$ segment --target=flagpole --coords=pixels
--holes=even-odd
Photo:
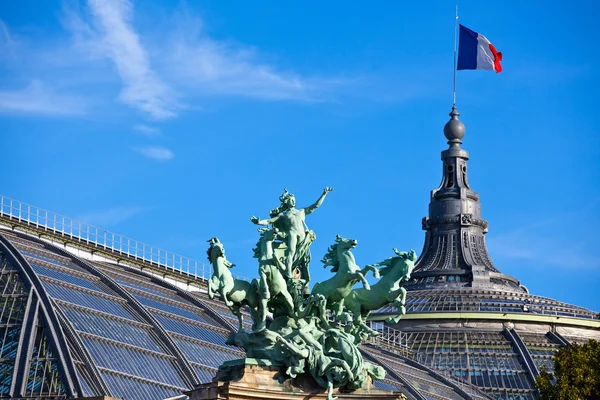
[[[453,71],[454,75],[453,84],[453,105],[455,108],[456,104],[456,92],[457,70],[457,42],[458,20],[458,3],[456,6],[455,22],[454,29],[454,58]]]

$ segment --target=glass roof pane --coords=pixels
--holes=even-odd
[[[121,321],[62,305],[62,309],[76,329],[85,332],[141,347],[151,350],[161,352],[162,350],[152,338],[148,329]]]
[[[187,358],[192,361],[198,363],[208,366],[217,368],[225,361],[242,358],[245,356],[236,354],[223,350],[184,340],[175,338],[176,343],[184,353]]]
[[[230,346],[225,343],[225,335],[205,327],[190,323],[188,323],[156,313],[152,313],[157,319],[167,330],[196,339],[226,347],[237,348]]]
[[[178,389],[174,387],[164,386],[143,381],[133,378],[108,372],[103,370],[101,374],[115,398],[122,398],[128,400],[137,400],[160,399],[181,395],[184,389]]]
[[[99,288],[93,280],[88,279],[61,271],[57,269],[51,268],[32,261],[30,264],[34,270],[37,274],[49,277],[57,280],[75,285],[99,292],[103,292],[103,290]]]
[[[179,316],[194,320],[199,320],[198,315],[194,312],[188,309],[169,303],[163,302],[157,299],[148,297],[137,293],[131,293],[139,302],[148,307],[154,308],[171,314],[179,315]]]
[[[217,371],[216,369],[212,370],[209,370],[205,368],[195,365],[193,365],[194,370],[200,379],[200,383],[205,383],[212,382],[212,380],[216,375]]]
[[[48,282],[43,282],[46,289],[51,297],[55,297],[55,298],[86,307],[98,310],[106,313],[116,315],[128,319],[134,319],[130,313],[126,311],[122,304],[99,296],[97,296],[60,285]]]
[[[86,336],[82,336],[82,340],[98,366],[159,382],[184,388],[186,386],[183,380],[177,373],[171,359],[129,348],[110,343]]]

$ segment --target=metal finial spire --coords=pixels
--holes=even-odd
[[[458,23],[458,18],[459,20],[458,11],[458,3],[456,6],[456,11],[454,29],[454,48],[453,77],[453,105],[456,106],[456,88],[457,76],[456,78],[457,72],[457,45]]]
[[[456,105],[453,105],[451,113],[449,115],[451,118],[444,127],[444,134],[447,139],[449,144],[451,148],[459,148],[462,143],[461,139],[464,137],[466,129],[463,123],[458,119],[459,113],[457,109]]]
[[[469,286],[475,288],[501,288],[505,290],[522,291],[517,280],[500,272],[492,262],[487,249],[484,237],[489,224],[482,217],[482,208],[479,194],[472,189],[468,181],[468,166],[469,152],[461,147],[462,139],[465,134],[465,126],[459,119],[457,107],[453,105],[449,120],[444,127],[444,135],[448,140],[449,148],[441,151],[442,169],[442,180],[438,188],[432,191],[428,214],[423,220],[423,228],[426,232],[425,242],[422,254],[415,266],[419,278],[409,282],[407,290],[438,288],[461,288]],[[453,271],[460,271],[460,278],[449,278]]]

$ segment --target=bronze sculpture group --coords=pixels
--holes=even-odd
[[[403,252],[394,249],[395,255],[379,263],[368,265],[361,269],[356,263],[352,250],[357,244],[356,240],[343,238],[338,235],[322,261],[325,267],[331,266],[335,274],[325,281],[315,283],[310,291],[310,246],[317,236],[306,226],[305,217],[319,208],[332,188],[326,187],[317,201],[309,207],[297,209],[294,195],[285,190],[280,199],[280,206],[270,211],[270,219],[262,220],[253,216],[250,221],[265,228],[259,228],[260,238],[253,252],[259,263],[259,278],[250,282],[234,279],[229,269],[235,265],[226,260],[224,245],[216,238],[211,238],[207,254],[214,270],[208,286],[209,295],[212,299],[216,292],[239,320],[239,330],[228,338],[228,343],[245,348],[247,357],[268,360],[285,367],[286,375],[293,378],[307,373],[321,386],[328,389],[328,399],[332,399],[334,387],[348,393],[364,386],[369,378],[382,380],[386,374],[382,368],[363,360],[357,345],[370,336],[378,335],[365,323],[370,312],[389,304],[395,305],[398,315],[388,318],[389,322],[397,322],[405,312],[406,290],[400,285],[409,279],[416,260],[415,251]],[[246,332],[243,326],[242,306],[246,308],[253,320],[252,331]],[[379,281],[370,286],[365,277],[370,270]],[[359,281],[363,287],[353,289]]]

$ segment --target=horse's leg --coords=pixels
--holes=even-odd
[[[393,305],[400,309],[400,307],[404,308],[406,299],[407,292],[405,288],[404,287],[400,287],[400,288],[396,290],[391,292],[388,296],[388,300],[393,303]]]
[[[294,301],[291,295],[287,289],[285,289],[281,291],[281,292],[285,299],[286,303],[287,306],[291,316],[294,312]]]
[[[318,300],[319,304],[318,303],[319,316],[321,323],[321,327],[324,329],[330,329],[329,324],[327,320],[327,313],[326,306],[327,302],[326,298],[322,295],[318,295],[322,297]]]
[[[399,310],[401,315],[403,315],[406,313],[405,304],[407,292],[405,288],[401,286],[400,291],[401,289],[401,295],[398,297],[401,299],[396,299],[395,305]]]
[[[257,325],[258,317],[257,311],[255,308],[251,307],[249,307],[250,311],[250,315],[253,322],[252,326],[252,330],[255,330]]]
[[[388,317],[386,320],[387,323],[394,324],[399,322],[399,321],[405,313],[406,312],[400,311],[399,314],[393,317]],[[405,307],[399,306],[395,306],[399,309],[403,308]]]
[[[355,274],[356,277],[362,282],[363,286],[366,290],[370,290],[370,286],[364,275],[359,271],[358,270]]]
[[[364,275],[365,275],[369,272],[367,271],[372,271],[374,277],[376,278],[380,278],[380,276],[379,269],[372,265],[366,265],[360,272]]]
[[[358,329],[360,330],[364,330],[366,325],[365,324],[362,319],[362,317],[360,311],[359,311],[354,315],[354,319],[353,324],[360,328]]]
[[[244,332],[243,323],[243,315],[240,310],[240,305],[238,304],[236,304],[231,307],[231,309],[232,313],[238,317],[239,324],[238,331],[239,332]]]
[[[266,329],[266,320],[268,303],[268,299],[259,298],[259,301],[257,313],[257,319],[255,325],[255,332],[259,332],[265,329]]]
[[[239,332],[244,332],[243,321],[243,313],[239,310],[239,306],[238,308],[238,316],[239,326],[238,328]]]
[[[262,264],[259,270],[260,277],[259,284],[259,297],[269,299],[270,297],[270,293],[268,285],[267,274],[265,270],[266,269]]]
[[[338,322],[343,319],[342,314],[343,314],[345,299],[343,298],[338,302],[337,306],[337,310],[335,311],[334,320],[338,321]]]
[[[235,285],[235,279],[231,277],[227,279],[222,280],[219,284],[219,290],[221,294],[223,300],[227,306],[231,308],[234,303],[230,298],[233,294]]]
[[[218,290],[218,285],[215,285],[214,280],[215,277],[214,274],[208,282],[208,295],[210,299],[213,299],[215,294],[214,292]]]
[[[369,329],[374,335],[378,335],[379,333],[376,331],[370,328],[366,323],[371,312],[370,310],[363,310],[365,311],[361,312],[361,318],[363,322],[363,326]]]
[[[347,310],[353,314],[353,320],[351,326],[347,332],[351,334],[355,337],[357,344],[360,340],[359,336],[362,328],[361,308],[360,299],[355,298],[352,292],[348,297],[343,300]]]
[[[405,289],[401,287],[397,289],[389,292],[388,293],[385,299],[389,302],[392,302],[396,300],[398,297],[402,295],[403,291],[405,291]]]
[[[348,311],[352,312],[354,319],[352,325],[355,329],[353,329],[353,333],[358,343],[360,340],[360,332],[365,331],[371,336],[375,336],[379,334],[366,325],[364,321],[365,321],[370,313],[370,311],[363,311],[361,304],[361,299],[352,296],[352,294],[345,299],[345,304]]]
[[[369,327],[365,322],[368,318],[370,311],[364,311],[359,314],[359,320],[358,318],[360,328],[361,330],[366,332],[370,336],[378,336],[379,332],[376,331]]]
[[[224,288],[223,289],[221,292],[222,297],[223,295],[223,301],[224,301],[226,306],[229,307],[233,307],[234,302],[230,300],[226,297],[229,293],[229,291]]]
[[[246,295],[245,299],[241,302],[242,304],[247,303],[253,323],[252,329],[254,330],[256,323],[258,319],[258,310],[260,298],[259,297],[259,292],[258,288],[259,284],[255,278],[252,283],[249,283],[245,289],[246,291]]]
[[[393,302],[393,306],[397,307],[398,313],[396,316],[387,318],[386,322],[391,323],[396,323],[400,320],[402,316],[406,314],[405,302],[406,298],[406,289],[405,289],[401,287],[399,290],[401,292]]]

